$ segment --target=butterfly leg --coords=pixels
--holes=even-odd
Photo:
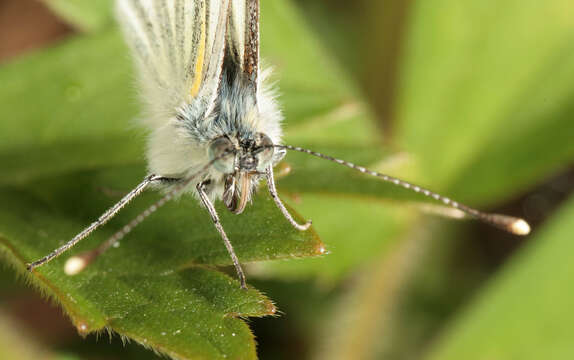
[[[197,190],[200,196],[201,201],[207,209],[212,219],[217,230],[222,238],[227,249],[230,255],[234,265],[240,281],[242,289],[247,289],[245,276],[240,264],[237,256],[234,251],[233,247],[226,234],[222,226],[218,215],[212,203],[209,199],[205,191],[205,183],[201,183],[197,185]]]
[[[302,225],[296,222],[286,208],[279,197],[276,188],[274,179],[273,170],[270,165],[266,172],[267,182],[268,188],[271,195],[276,205],[285,217],[291,224],[294,227],[298,230],[303,231],[307,230],[311,225],[312,223],[309,219],[306,223]]]

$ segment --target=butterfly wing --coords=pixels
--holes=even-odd
[[[228,37],[229,51],[240,70],[253,85],[255,91],[257,91],[259,75],[259,0],[244,0],[240,1],[233,1],[231,4],[231,11],[229,15],[229,26]]]
[[[184,104],[192,104],[200,116],[212,110],[217,95],[225,49],[225,44],[229,14],[229,0],[117,0],[116,4],[118,17],[125,37],[135,59],[143,99],[148,108],[150,125],[159,126],[176,113],[176,109]]]

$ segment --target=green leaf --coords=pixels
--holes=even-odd
[[[65,20],[79,29],[86,32],[94,32],[102,29],[112,24],[112,8],[113,0],[98,0],[94,1],[76,0],[44,0],[45,3],[55,12]]]
[[[231,278],[207,266],[230,264],[230,259],[206,212],[192,198],[186,197],[168,205],[136,229],[125,240],[126,244],[112,250],[78,276],[70,277],[63,274],[64,256],[38,269],[30,281],[44,292],[61,303],[81,333],[85,333],[108,328],[176,358],[255,358],[255,347],[252,335],[239,316],[260,316],[274,313],[274,305],[255,290],[242,291],[234,273]],[[109,185],[129,188],[131,182],[140,177],[141,166],[126,166],[106,170],[82,171],[39,180],[22,186],[4,186],[0,188],[0,198],[12,207],[0,209],[1,239],[3,256],[21,271],[26,262],[40,257],[75,234],[117,199],[110,199],[101,189]],[[321,244],[312,231],[300,232],[293,229],[282,217],[269,197],[261,195],[256,199],[258,206],[250,208],[244,217],[233,216],[219,209],[240,259],[246,262],[263,259],[311,255],[320,253]],[[113,234],[116,230],[143,211],[158,195],[147,194],[120,214],[107,226],[79,245],[74,252],[90,249]]]
[[[574,356],[574,346],[571,340],[571,335],[574,330],[574,312],[571,307],[574,300],[574,292],[569,285],[574,274],[574,267],[570,258],[573,250],[572,235],[574,228],[574,199],[571,198],[548,224],[537,233],[524,248],[501,272],[487,287],[467,310],[457,318],[431,352],[429,359],[483,359],[488,358],[511,359],[538,359],[542,358],[567,359]]]
[[[308,193],[297,198],[296,208],[303,213],[308,214],[321,239],[328,239],[326,246],[328,256],[317,258],[304,258],[290,262],[270,262],[256,265],[253,270],[254,274],[265,278],[271,276],[289,279],[313,278],[318,280],[324,285],[333,286],[343,279],[358,266],[364,266],[386,254],[389,250],[398,240],[405,229],[413,219],[411,208],[403,206],[394,206],[384,203],[346,196],[334,196],[330,194],[319,194]]]
[[[574,29],[571,25],[572,3],[567,0],[531,1],[512,0],[503,2],[476,0],[462,2],[453,0],[414,1],[406,40],[397,108],[398,142],[417,157],[424,174],[437,189],[446,190],[453,196],[488,204],[520,193],[550,174],[564,168],[574,155],[574,147],[571,140],[574,135],[574,125],[570,118],[574,79]]]
[[[326,54],[320,43],[308,29],[302,18],[289,0],[261,2],[261,46],[265,64],[270,64],[278,75],[281,96],[280,100],[283,105],[287,128],[297,125],[306,124],[315,117],[327,114],[344,105],[357,103],[356,92],[352,83],[344,72],[338,67],[333,58]],[[361,121],[359,126],[366,126],[367,122]]]
[[[96,36],[76,37],[59,46],[46,50],[0,68],[0,76],[3,85],[0,93],[4,106],[0,109],[2,118],[10,120],[1,123],[0,149],[6,160],[13,155],[30,151],[43,155],[50,146],[65,144],[68,148],[66,153],[59,153],[59,159],[48,164],[41,164],[42,169],[53,167],[60,170],[60,162],[66,162],[66,169],[81,168],[83,162],[96,160],[113,162],[117,159],[106,154],[87,153],[72,162],[65,157],[75,154],[71,149],[86,142],[105,151],[104,141],[111,139],[112,145],[115,141],[128,155],[117,149],[117,156],[122,157],[116,164],[130,160],[141,159],[141,139],[129,131],[129,121],[138,113],[131,78],[131,68],[128,56],[116,56],[126,53],[126,48],[116,32],[107,31]],[[27,173],[26,178],[32,179],[36,176],[53,174],[63,170],[37,172],[32,165],[13,163]]]

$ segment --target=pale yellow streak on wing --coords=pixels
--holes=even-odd
[[[191,88],[190,92],[192,97],[196,97],[198,94],[201,86],[203,75],[204,59],[205,55],[206,43],[206,25],[205,21],[202,21],[201,28],[201,35],[199,44],[198,55],[197,60],[195,66],[194,77]],[[207,17],[203,14],[203,19]]]

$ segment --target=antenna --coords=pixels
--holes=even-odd
[[[453,200],[447,197],[431,191],[427,189],[397,178],[377,172],[344,160],[307,149],[295,146],[287,145],[271,145],[275,148],[290,150],[304,153],[342,165],[365,174],[382,179],[384,181],[392,184],[412,191],[441,202],[445,205],[461,211],[470,216],[490,225],[498,228],[513,234],[523,236],[529,234],[531,230],[530,225],[524,220],[520,218],[505,215],[488,213],[483,212]]]

